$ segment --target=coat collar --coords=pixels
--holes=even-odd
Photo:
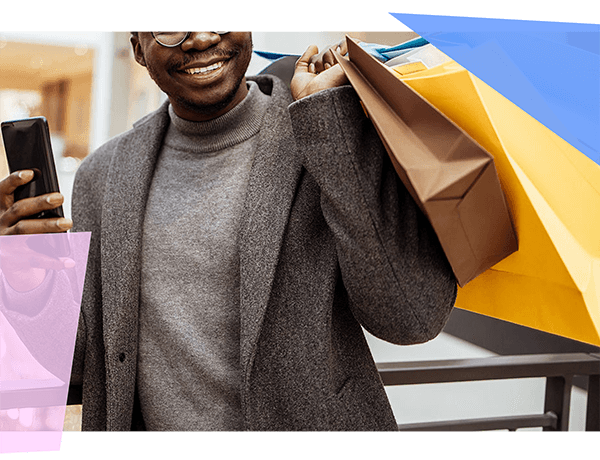
[[[260,330],[267,305],[284,233],[301,169],[301,165],[296,150],[287,108],[291,100],[288,90],[282,82],[269,76],[254,78],[262,91],[273,96],[273,106],[268,110],[262,125],[258,147],[250,174],[240,229],[240,267],[241,361],[244,380],[248,380]],[[103,222],[102,240],[103,314],[107,363],[110,369],[111,357],[123,352],[137,355],[138,310],[140,289],[142,229],[146,203],[155,166],[169,123],[167,102],[160,109],[136,123],[132,135],[123,138],[110,165],[102,218]],[[132,381],[128,384],[134,390],[136,369],[132,369]]]

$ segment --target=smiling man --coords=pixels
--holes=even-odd
[[[245,82],[245,73],[252,57],[252,42],[250,33],[229,32],[225,33],[199,32],[186,37],[187,33],[167,32],[152,32],[148,34],[134,34],[131,40],[136,61],[147,68],[150,76],[167,95],[176,114],[184,119],[192,121],[205,121],[225,113],[242,101],[248,92]]]
[[[399,180],[374,129],[339,67],[329,65],[312,45],[298,61],[290,90],[273,76],[245,77],[252,50],[251,34],[238,32],[133,32],[131,41],[136,59],[169,98],[161,108],[137,122],[132,130],[111,140],[86,159],[78,170],[73,193],[74,230],[92,232],[72,381],[83,386],[83,430],[394,430],[396,423],[360,326],[381,338],[399,344],[419,343],[435,337],[442,329],[456,299],[456,281],[431,227]],[[1,233],[60,232],[57,221],[35,222],[26,217],[50,205],[43,197],[12,206],[12,190],[31,178],[14,174],[0,183],[2,198]],[[49,272],[44,283],[69,283],[63,271]]]

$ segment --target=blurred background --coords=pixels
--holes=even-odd
[[[72,32],[68,33],[14,32],[0,32],[0,121],[43,115],[48,119],[61,190],[65,197],[65,214],[70,217],[70,199],[74,175],[81,160],[110,138],[129,129],[135,121],[158,107],[167,98],[149,78],[145,69],[133,60],[128,32]],[[403,423],[526,414],[542,411],[544,403],[544,379],[455,383],[386,388],[398,422]],[[457,310],[445,331],[437,338],[427,344],[401,347],[388,344],[366,334],[376,362],[472,358],[508,354],[595,350],[522,328],[490,322]],[[312,43],[320,48],[339,42],[346,34],[341,32],[260,32],[253,34],[255,50],[300,54]],[[393,45],[409,40],[416,35],[411,32],[346,32],[351,36],[366,42]],[[574,387],[573,394],[570,430],[584,430],[586,390]],[[81,406],[70,406],[67,412],[64,429],[79,430]],[[267,60],[254,55],[247,74],[256,74],[269,64]],[[0,145],[0,178],[8,174],[3,145]]]

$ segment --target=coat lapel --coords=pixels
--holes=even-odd
[[[297,154],[287,106],[289,101],[280,93],[288,91],[281,85],[275,84],[273,89],[274,105],[267,113],[261,129],[261,138],[250,175],[240,231],[240,264],[241,362],[244,381],[247,387],[261,326],[266,309],[285,230],[296,189],[300,177],[301,163]]]
[[[124,415],[130,413],[129,401],[133,401],[135,386],[138,328],[138,312],[140,284],[142,229],[145,207],[155,165],[169,121],[166,103],[158,111],[136,123],[133,136],[125,138],[118,147],[110,164],[102,214],[102,288],[104,337],[107,371],[110,377],[107,382],[109,413],[124,414],[112,429],[129,429],[129,426],[118,426],[119,422],[128,424],[130,419]]]

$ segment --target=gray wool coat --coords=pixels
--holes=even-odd
[[[386,341],[410,345],[432,339],[442,330],[456,299],[456,281],[432,229],[400,182],[371,123],[365,116],[354,91],[350,86],[325,91],[293,103],[286,86],[275,77],[254,77],[262,91],[273,96],[273,106],[267,111],[250,175],[240,231],[241,399],[246,430],[395,430],[397,425],[360,326]],[[155,164],[169,121],[166,105],[138,122],[132,130],[109,141],[83,162],[75,180],[73,199],[74,231],[92,231],[72,380],[83,385],[83,430],[119,430],[144,429],[136,391],[136,374],[142,230],[145,205]]]

